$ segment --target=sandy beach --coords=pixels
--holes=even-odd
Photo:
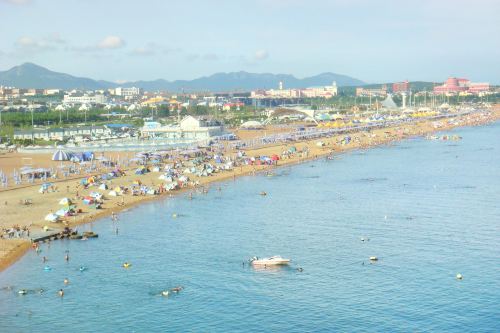
[[[54,230],[62,229],[65,225],[61,223],[49,223],[43,219],[48,213],[56,211],[59,207],[58,203],[61,198],[67,197],[73,200],[83,212],[65,219],[66,225],[73,227],[116,213],[140,203],[172,195],[187,195],[187,191],[194,191],[193,186],[157,195],[145,196],[133,196],[129,194],[114,197],[106,196],[102,208],[97,210],[83,204],[79,198],[96,190],[95,188],[83,189],[78,181],[86,175],[80,175],[72,178],[54,182],[55,191],[43,194],[37,192],[41,184],[27,185],[16,188],[0,190],[0,228],[5,229],[14,226],[29,228],[31,235],[23,238],[0,239],[0,271],[4,269],[20,258],[31,246],[30,238],[35,234],[42,232],[45,225]],[[299,152],[307,146],[308,154],[294,154],[289,157],[278,161],[278,166],[294,164],[332,154],[340,154],[348,150],[363,149],[379,145],[387,144],[410,137],[426,135],[438,131],[445,131],[455,127],[480,125],[500,119],[500,106],[496,105],[489,116],[467,115],[456,118],[406,123],[401,125],[373,130],[369,133],[365,132],[350,133],[351,144],[339,144],[345,134],[302,142],[294,142],[287,145],[272,145],[245,151],[247,156],[280,155],[293,144]],[[258,172],[274,166],[260,165],[241,165],[232,170],[218,172],[208,177],[200,177],[190,176],[191,180],[199,182],[199,186],[207,188],[209,184]],[[108,181],[110,188],[117,186],[128,186],[136,180],[151,187],[158,187],[163,182],[157,178],[162,173],[152,172],[142,175],[135,175],[132,168],[125,171],[126,175]],[[48,167],[54,164],[47,155],[27,156],[23,154],[15,153],[0,157],[1,169],[8,170],[18,167],[23,157],[31,157],[34,164]],[[259,131],[247,135],[262,135],[265,131]],[[226,155],[234,155],[237,151],[227,151]],[[30,205],[20,204],[28,200]],[[322,146],[317,145],[318,140],[322,142]],[[439,127],[434,126],[439,123]]]

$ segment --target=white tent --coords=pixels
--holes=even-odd
[[[69,205],[71,204],[71,200],[68,198],[62,198],[59,202],[60,205]]]
[[[49,214],[45,217],[45,221],[53,222],[57,222],[59,218],[56,214],[51,213]]]

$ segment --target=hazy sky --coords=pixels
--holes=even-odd
[[[219,72],[240,71],[286,73],[302,77],[329,71],[352,76],[368,82],[404,80],[427,80],[442,81],[448,76],[465,76],[475,81],[500,82],[500,0],[494,0],[268,0],[0,0],[0,71],[25,62],[31,62],[69,74],[113,81],[164,79],[190,79]]]

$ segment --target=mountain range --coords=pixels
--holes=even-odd
[[[0,85],[19,88],[56,89],[80,89],[93,90],[113,88],[120,86],[125,87],[138,87],[148,91],[156,91],[160,90],[174,92],[209,91],[213,92],[234,91],[247,91],[251,90],[277,88],[280,81],[284,83],[285,88],[304,88],[314,86],[331,85],[334,80],[338,86],[357,86],[366,84],[362,81],[348,76],[329,72],[300,79],[288,74],[255,73],[241,72],[219,73],[191,80],[180,80],[170,81],[162,79],[150,81],[138,81],[119,84],[113,82],[73,76],[68,74],[56,72],[32,63],[25,63],[5,71],[0,71]]]

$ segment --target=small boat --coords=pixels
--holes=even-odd
[[[289,264],[291,260],[289,259],[282,258],[281,256],[271,256],[273,257],[259,259],[258,257],[253,257],[250,261],[252,265],[285,265]]]

